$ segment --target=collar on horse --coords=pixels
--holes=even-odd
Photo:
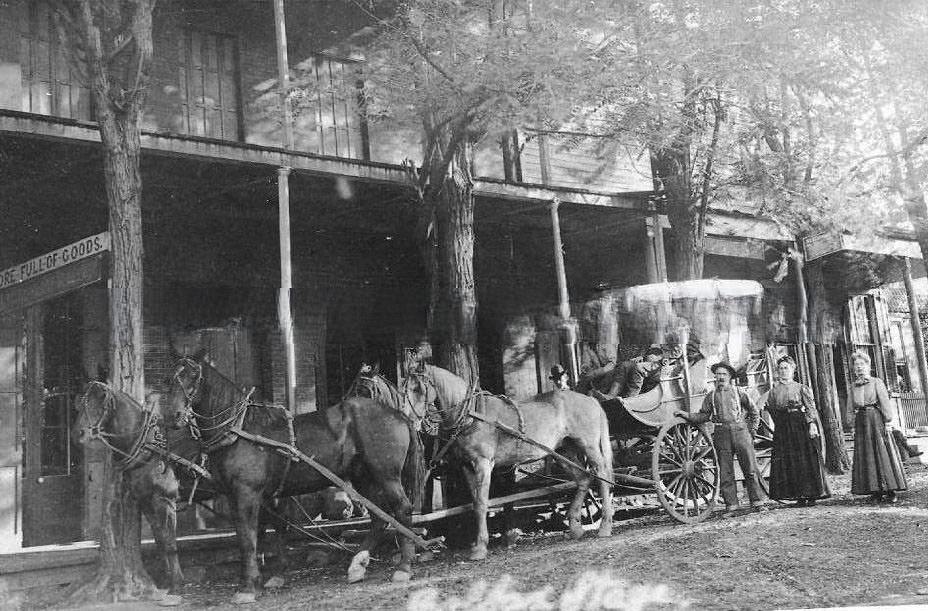
[[[107,416],[115,407],[115,398],[113,390],[103,382],[91,381],[88,386],[102,388],[104,395],[100,417],[96,423],[82,429],[87,440],[99,442],[121,458],[113,464],[119,471],[128,471],[141,466],[149,456],[152,452],[162,454],[166,447],[166,442],[163,432],[159,426],[160,419],[153,409],[147,409],[130,397],[126,396],[139,411],[143,413],[143,423],[139,428],[132,432],[133,440],[128,451],[115,446],[109,439],[124,436],[103,431],[103,423]],[[82,421],[87,417],[90,387],[83,396],[80,417]]]
[[[206,416],[197,412],[193,407],[198,398],[204,377],[202,364],[189,357],[182,357],[173,377],[175,383],[179,384],[185,396],[184,415],[191,436],[199,442],[202,455],[206,457],[217,450],[231,445],[243,438],[264,445],[268,445],[256,436],[245,431],[243,427],[245,418],[250,408],[257,407],[280,409],[285,416],[287,424],[289,448],[296,450],[296,441],[292,413],[282,406],[256,403],[250,399],[257,388],[252,387],[243,393],[242,397],[230,406],[211,416]],[[273,496],[278,496],[284,488],[293,458],[292,453],[282,452],[288,459],[285,463],[284,470]],[[195,370],[196,376],[191,388],[187,389],[179,379],[181,373],[186,366]],[[211,420],[211,426],[203,426],[200,421]]]

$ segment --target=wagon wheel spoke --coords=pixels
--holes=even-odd
[[[673,464],[678,467],[682,469],[683,466],[681,461],[677,460],[678,456],[675,458],[661,451],[660,454],[660,458],[665,459]]]
[[[678,468],[676,469],[668,469],[660,470],[658,471],[658,475],[665,475],[673,473],[681,473],[682,469]]]

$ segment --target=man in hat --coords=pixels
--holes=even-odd
[[[657,377],[663,361],[663,350],[658,346],[651,346],[645,353],[643,357],[631,359],[621,363],[611,370],[609,375],[591,382],[591,388],[588,394],[601,401],[605,401],[620,397],[632,397],[648,391],[658,383]]]
[[[551,367],[549,378],[554,384],[556,390],[570,390],[569,381],[569,373],[559,364],[558,364]]]
[[[737,487],[734,471],[734,457],[737,456],[752,509],[758,511],[766,511],[758,480],[753,438],[759,423],[759,412],[754,402],[748,394],[731,383],[737,372],[729,363],[719,362],[711,367],[716,387],[706,395],[700,410],[696,413],[676,412],[676,415],[695,424],[700,424],[711,421],[714,425],[712,437],[719,460],[721,493],[726,506],[723,517],[732,517],[739,506]]]

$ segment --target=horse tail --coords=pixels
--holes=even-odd
[[[413,507],[413,511],[418,511],[421,507],[424,488],[425,466],[423,444],[415,426],[410,422],[408,426],[410,439],[402,472],[402,484]]]
[[[611,479],[613,476],[613,456],[608,419],[604,411],[600,406],[601,421],[600,447],[603,457],[605,467]]]

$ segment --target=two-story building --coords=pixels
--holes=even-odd
[[[177,354],[205,347],[231,378],[256,387],[264,400],[282,401],[285,371],[276,315],[278,276],[277,171],[289,167],[297,375],[297,412],[338,401],[362,360],[380,360],[382,370],[395,371],[402,349],[422,336],[427,295],[404,159],[419,157],[418,135],[364,119],[356,98],[334,84],[355,79],[356,63],[325,52],[366,22],[345,3],[323,0],[286,3],[289,55],[300,70],[318,80],[317,93],[302,100],[294,122],[296,149],[282,149],[276,102],[275,31],[271,2],[192,0],[160,3],[154,25],[154,64],[142,138],[145,362],[146,385],[157,392]],[[0,550],[19,562],[22,552],[93,539],[99,526],[100,454],[74,445],[68,434],[84,384],[108,368],[107,216],[99,137],[92,103],[52,25],[48,1],[0,0]],[[537,132],[523,131],[515,160],[495,142],[482,142],[477,165],[476,262],[481,383],[487,389],[523,397],[546,387],[546,370],[557,349],[547,322],[558,298],[549,203],[558,198],[568,288],[577,313],[606,289],[666,280],[664,237],[668,222],[655,206],[649,168],[632,152],[593,164],[582,139],[546,134],[543,152]],[[794,283],[773,281],[769,266],[793,239],[774,224],[737,209],[717,209],[710,220],[706,277],[761,280],[766,290],[757,343],[796,343],[797,296]],[[513,367],[507,356],[517,344],[531,359]],[[48,582],[67,580],[61,571],[40,577]],[[601,341],[582,330],[581,344]],[[551,164],[542,182],[541,156]]]

